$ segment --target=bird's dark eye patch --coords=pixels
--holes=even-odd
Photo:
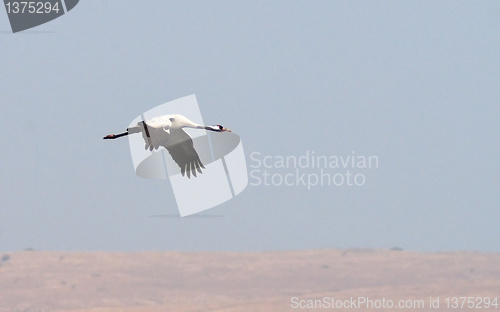
[[[223,130],[223,126],[219,125],[218,124],[219,130]]]

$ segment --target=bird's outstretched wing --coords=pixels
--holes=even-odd
[[[158,126],[154,125],[150,125],[143,121],[138,123],[138,128],[139,128],[145,142],[145,149],[152,151],[153,149],[157,149],[161,146],[165,146],[169,140],[169,133],[164,130],[168,129],[169,125],[166,125],[166,127]]]
[[[191,138],[183,129],[170,129],[168,123],[162,120],[162,125],[158,126],[153,123],[150,125],[143,121],[138,123],[145,142],[145,149],[152,151],[162,146],[166,148],[174,161],[175,161],[180,168],[183,177],[186,173],[188,178],[190,178],[192,173],[194,177],[198,176],[196,172],[202,173],[201,168],[205,169],[195,149]]]
[[[191,138],[187,133],[182,130],[174,131],[174,135],[177,137],[181,137],[180,141],[176,143],[164,146],[168,151],[173,159],[179,166],[181,170],[181,173],[184,177],[185,173],[189,179],[191,174],[195,177],[197,176],[197,171],[202,174],[201,168],[205,169],[194,147],[193,142]]]

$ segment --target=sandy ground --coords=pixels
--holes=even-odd
[[[0,254],[0,311],[73,311],[112,312],[195,311],[430,311],[500,311],[500,297],[497,307],[486,308],[486,302],[500,296],[500,254],[468,252],[444,253],[421,253],[387,250],[308,250],[300,251],[239,253],[221,252],[208,253],[156,252],[123,253],[97,252],[56,252],[28,251]],[[332,296],[337,304],[342,303],[342,308],[330,308]],[[430,310],[430,296],[436,308]],[[404,305],[414,308],[399,308],[400,302]],[[447,303],[458,307],[447,309]],[[439,308],[435,305],[439,296]]]

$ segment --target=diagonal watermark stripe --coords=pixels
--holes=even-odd
[[[4,4],[9,20],[11,28],[14,33],[26,30],[35,27],[53,20],[63,15],[72,9],[78,4],[79,0],[54,0],[32,1],[22,1],[4,0]]]

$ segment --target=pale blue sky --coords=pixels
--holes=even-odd
[[[243,3],[232,1],[85,1],[62,17],[26,32],[11,35],[6,12],[0,9],[1,70],[1,124],[0,250],[13,251],[30,247],[41,250],[269,250],[321,248],[389,248],[395,246],[418,251],[472,250],[500,251],[499,203],[499,159],[500,3],[496,1],[256,1]],[[250,186],[239,196],[205,213],[217,217],[187,218],[150,217],[176,214],[174,195],[168,182],[142,179],[134,175],[127,140],[102,141],[104,134],[125,130],[132,119],[154,106],[195,93],[206,123],[228,126],[241,136],[247,158],[253,151],[268,155],[303,155],[307,150],[326,155],[366,154],[379,156],[379,168],[368,172],[365,187],[280,187]]]

